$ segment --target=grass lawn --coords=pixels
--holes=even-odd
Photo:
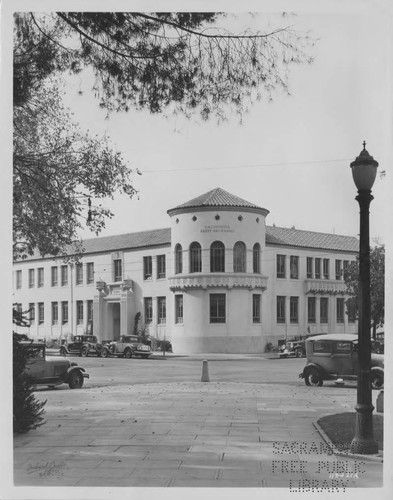
[[[355,435],[355,412],[347,412],[323,417],[317,421],[319,425],[329,438],[339,449],[344,450],[349,449],[351,442]],[[379,450],[383,450],[383,415],[377,415],[373,414],[373,423],[374,439],[377,441]]]

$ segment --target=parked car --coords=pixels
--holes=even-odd
[[[140,356],[146,358],[152,355],[151,347],[139,341],[138,336],[128,335],[126,336],[121,336],[119,341],[112,341],[102,346],[101,356],[104,357],[112,356],[119,357],[130,358],[133,356]]]
[[[315,336],[311,337],[306,340],[306,346],[307,364],[299,377],[305,380],[306,385],[318,386],[322,386],[324,380],[349,380],[356,381],[358,370],[358,334],[327,334],[322,336]],[[378,389],[383,387],[384,381],[384,355],[371,352],[371,383],[373,388]]]
[[[295,357],[299,358],[304,357],[306,353],[305,348],[305,340],[299,340],[295,341],[290,341],[285,343],[280,346],[279,353],[279,358]]]
[[[27,360],[25,374],[32,378],[34,384],[39,385],[44,385],[49,387],[53,387],[64,383],[68,384],[71,389],[77,389],[83,387],[84,379],[90,376],[84,372],[86,370],[74,362],[70,362],[68,359],[54,358],[48,359],[46,356],[46,347],[45,343],[30,341],[22,341],[21,344],[24,348],[29,350],[32,357]]]
[[[76,354],[83,357],[86,357],[93,354],[93,355],[101,356],[102,345],[98,341],[97,337],[92,335],[77,335],[72,338],[72,341],[65,344],[60,347],[60,354],[64,356],[68,354]]]

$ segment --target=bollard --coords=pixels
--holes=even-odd
[[[384,413],[384,390],[382,389],[379,393],[376,400],[376,411],[382,413]]]
[[[210,382],[208,370],[208,362],[207,360],[203,360],[202,373],[201,383],[202,382]]]

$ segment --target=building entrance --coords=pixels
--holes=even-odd
[[[113,339],[117,341],[120,337],[120,303],[110,303],[109,306],[109,315],[112,319],[111,324],[113,335]]]

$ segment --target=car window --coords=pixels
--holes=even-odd
[[[333,353],[342,354],[349,354],[351,350],[351,342],[345,341],[343,342],[334,342],[332,346]]]
[[[331,353],[331,343],[332,342],[320,340],[322,341],[315,341],[313,344],[313,352],[316,353]]]

